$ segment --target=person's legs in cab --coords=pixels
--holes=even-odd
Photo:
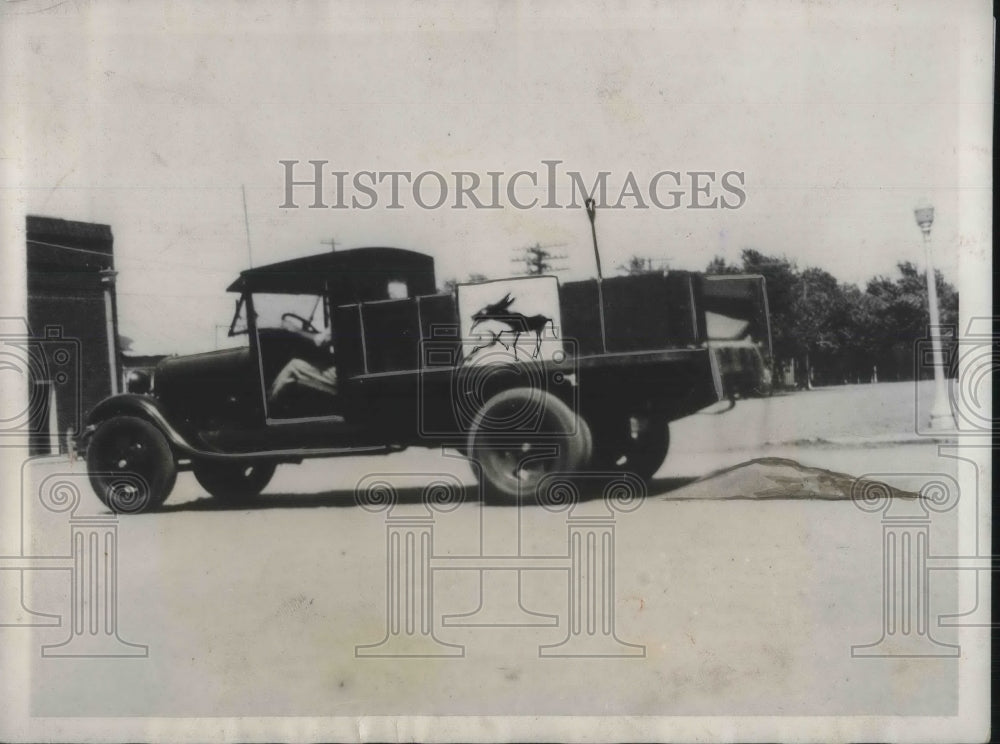
[[[337,380],[336,371],[333,365],[325,369],[321,369],[302,359],[296,358],[289,361],[274,379],[268,394],[268,404],[274,404],[280,401],[288,390],[295,384],[300,384],[331,395],[337,395]]]

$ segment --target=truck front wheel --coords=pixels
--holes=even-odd
[[[95,431],[87,449],[87,463],[89,480],[98,498],[114,512],[132,514],[160,507],[169,495],[176,480],[176,464],[170,446],[157,427],[145,420],[129,416],[118,416],[102,422]]]

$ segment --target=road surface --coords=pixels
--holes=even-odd
[[[671,456],[636,509],[614,513],[613,588],[606,609],[624,653],[644,654],[620,658],[540,657],[540,647],[557,648],[572,635],[569,531],[571,518],[600,515],[601,500],[586,503],[587,513],[483,506],[476,498],[468,464],[445,453],[413,450],[391,456],[320,461],[281,467],[268,490],[248,508],[220,509],[185,472],[162,512],[119,518],[118,629],[123,640],[148,645],[148,659],[41,659],[32,662],[32,715],[87,716],[542,714],[690,715],[697,714],[955,714],[957,704],[956,663],[950,658],[854,658],[851,646],[876,642],[882,634],[882,513],[862,511],[837,488],[818,497],[789,475],[796,463],[855,476],[882,472],[898,487],[919,489],[929,473],[954,474],[954,460],[940,457],[935,443],[887,443],[912,431],[913,386],[885,384],[826,389],[740,403],[726,415],[706,412],[675,423]],[[435,479],[454,479],[461,502],[451,511],[433,512],[434,593],[428,610],[438,651],[463,655],[443,658],[357,658],[358,647],[376,645],[387,637],[387,534],[401,524],[424,523],[430,514],[419,502],[420,490]],[[25,601],[37,612],[67,614],[66,571],[30,572]],[[43,530],[33,498],[26,498],[27,541],[34,553],[66,551],[64,515]],[[401,502],[387,514],[355,506],[354,486],[376,472],[398,489]],[[931,616],[958,611],[954,576],[937,571],[928,594]],[[927,516],[934,553],[955,550],[955,513]],[[54,471],[83,483],[83,466],[46,461],[26,468],[26,493]],[[63,628],[0,628],[1,634],[30,633],[38,645],[60,641],[69,631]],[[712,472],[760,458],[789,458],[794,464],[761,463],[714,477]],[[481,572],[473,557],[483,554],[507,569]],[[391,653],[413,651],[419,644],[404,632]],[[955,629],[934,628],[935,642],[955,643]],[[532,560],[537,570],[511,571],[517,557]]]

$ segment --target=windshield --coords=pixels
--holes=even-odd
[[[304,294],[289,294],[257,293],[253,295],[252,302],[258,329],[270,329],[281,328],[298,330],[302,328],[302,320],[317,329],[324,329],[328,324],[328,314],[322,295]],[[247,307],[246,296],[241,296],[237,303],[236,311],[229,332],[230,337],[248,333]]]

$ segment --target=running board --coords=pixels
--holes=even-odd
[[[197,459],[213,461],[237,461],[276,460],[298,461],[311,458],[362,455],[385,454],[402,451],[404,447],[398,446],[377,445],[373,446],[338,448],[302,448],[237,452],[224,452],[197,450],[191,447],[185,448],[182,459]]]

